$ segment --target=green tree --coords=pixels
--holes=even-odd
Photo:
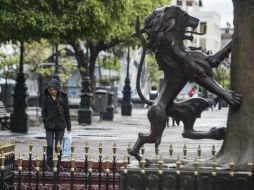
[[[160,71],[157,63],[155,59],[155,58],[154,54],[150,54],[147,56],[148,72],[149,77],[148,75],[149,82],[151,85],[155,85],[155,86],[159,87],[160,79],[163,73],[164,72]]]
[[[15,79],[16,74],[18,69],[19,55],[16,53],[12,53],[14,54],[9,55],[2,53],[0,53],[0,77],[4,78],[6,81],[7,84],[7,79]]]
[[[35,72],[40,74],[42,76],[52,76],[53,72],[54,72],[55,68],[54,66],[49,67],[45,67],[45,62],[47,58],[53,54],[52,50],[52,46],[48,41],[44,39],[45,40],[36,41],[28,43],[25,44],[25,50],[26,48],[25,55],[25,63],[28,68],[28,73],[25,74],[27,74]],[[59,63],[61,66],[61,70],[60,74],[61,82],[65,85],[69,79],[70,77],[70,72],[73,71],[77,70],[76,66],[74,61],[67,57],[66,54],[65,49],[61,49],[60,52]]]
[[[230,88],[230,67],[229,67],[230,65],[229,60],[225,60],[220,66],[219,64],[219,67],[214,70],[214,78],[223,88],[228,89]]]
[[[112,55],[114,54],[109,54],[107,55],[106,55],[99,57],[98,62],[101,68],[106,70],[108,71],[108,75],[104,76],[101,76],[101,78],[99,80],[100,83],[104,85],[112,85],[115,81],[119,80],[119,76],[114,74],[112,76],[112,72],[119,72],[120,68],[120,61],[119,57]]]
[[[168,4],[168,0],[144,0],[140,1],[130,0],[82,0],[78,1],[62,0],[25,0],[21,1],[15,0],[4,0],[1,4],[0,20],[3,30],[0,31],[0,42],[5,42],[9,40],[36,40],[42,38],[50,39],[56,42],[67,43],[73,47],[77,60],[79,70],[82,76],[86,73],[89,73],[92,83],[95,84],[94,76],[95,64],[99,52],[107,50],[116,45],[126,40],[134,30],[136,16],[138,15],[142,18],[148,14],[154,7]]]

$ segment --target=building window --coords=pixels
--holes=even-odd
[[[177,6],[182,6],[182,0],[177,0]]]
[[[201,22],[200,25],[200,33],[203,33],[205,30],[205,35],[206,33],[205,28],[207,31],[207,23],[205,22]]]
[[[193,4],[193,2],[191,1],[187,1],[186,4],[186,6],[192,6]]]

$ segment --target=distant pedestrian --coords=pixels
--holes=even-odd
[[[196,87],[197,86],[193,86],[188,93],[188,96],[194,98],[194,97],[198,97],[198,95]]]
[[[156,86],[152,86],[150,91],[149,94],[149,100],[153,100],[152,101],[156,99],[158,97],[159,93]],[[146,104],[145,103],[144,108],[148,108],[148,105]]]
[[[48,84],[48,85],[44,92],[44,98],[42,108],[42,118],[44,125],[45,130],[46,128],[47,150],[47,165],[52,168],[53,149],[54,149],[54,147],[56,152],[56,147],[59,141],[61,145],[64,134],[64,132],[66,127],[68,132],[72,131],[71,130],[71,124],[69,111],[68,98],[66,93],[62,91],[60,81],[56,80],[57,79],[52,79]],[[53,147],[54,143],[55,140],[55,146]]]
[[[215,96],[213,100],[213,106],[215,110],[221,110],[221,98],[219,96]]]
[[[159,93],[156,86],[152,86],[151,89],[151,91],[149,93],[149,98],[150,100],[154,100],[158,97]]]

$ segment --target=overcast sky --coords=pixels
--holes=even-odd
[[[221,26],[224,27],[226,26],[226,22],[229,22],[233,27],[233,5],[232,0],[202,0],[203,4],[203,10],[212,10],[217,12],[221,17]]]

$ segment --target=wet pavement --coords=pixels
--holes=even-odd
[[[137,139],[139,133],[149,133],[150,127],[146,114],[148,109],[142,108],[135,108],[132,112],[132,116],[121,116],[121,111],[119,107],[114,115],[114,121],[100,121],[99,116],[94,116],[93,119],[92,125],[89,126],[79,125],[77,121],[73,120],[72,123],[72,136],[75,147],[75,156],[77,160],[83,160],[84,156],[84,147],[86,140],[90,147],[89,151],[94,158],[98,158],[98,149],[100,142],[103,144],[103,155],[112,155],[112,149],[114,141],[117,147],[117,159],[122,160],[124,155],[127,154],[127,148],[129,143],[133,146]],[[178,126],[172,127],[172,122],[170,119],[170,127],[165,129],[159,150],[159,154],[163,154],[163,158],[167,158],[169,155],[169,145],[172,144],[174,149],[174,156],[178,155],[183,156],[183,147],[185,143],[187,145],[188,153],[187,153],[190,159],[194,159],[197,154],[197,149],[198,145],[201,145],[203,159],[209,159],[211,156],[212,145],[215,145],[217,152],[221,145],[222,141],[212,140],[208,139],[198,140],[184,139],[181,135],[183,128],[182,123]],[[0,140],[10,138],[16,142],[16,153],[22,152],[23,156],[28,157],[28,151],[29,153],[28,145],[30,142],[34,145],[33,152],[35,155],[38,151],[42,155],[42,146],[45,142],[45,131],[39,117],[35,117],[35,111],[29,110],[28,115],[39,124],[35,126],[30,126],[27,134],[12,133],[6,130],[1,131],[0,136]],[[195,126],[195,130],[206,131],[213,127],[225,127],[226,124],[228,109],[224,108],[219,111],[213,111],[209,110],[202,113],[201,118],[197,119]],[[145,144],[145,158],[155,158],[154,144]]]

